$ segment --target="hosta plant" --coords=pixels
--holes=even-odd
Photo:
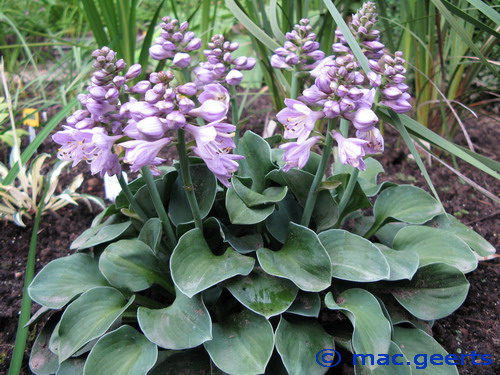
[[[102,374],[325,374],[328,369],[316,363],[316,354],[323,349],[374,355],[399,354],[410,361],[415,353],[430,354],[445,352],[429,334],[433,321],[451,314],[465,301],[469,285],[464,275],[476,269],[479,259],[495,253],[490,243],[443,211],[440,202],[419,187],[376,182],[384,167],[369,155],[383,152],[383,138],[375,126],[378,119],[371,107],[385,105],[389,114],[410,109],[401,54],[384,55],[375,25],[373,4],[368,2],[353,19],[351,31],[370,60],[372,74],[364,74],[340,31],[333,55],[320,60],[309,23],[303,19],[287,37],[288,41],[273,60],[277,69],[299,64],[312,77],[309,87],[296,99],[286,99],[286,108],[276,116],[285,127],[284,135],[265,139],[247,130],[235,145],[236,124],[224,123],[232,100],[227,87],[240,84],[243,70],[251,69],[256,60],[237,55],[238,45],[216,35],[204,53],[208,60],[197,64],[191,52],[200,48],[200,42],[188,29],[188,25],[165,17],[160,35],[150,50],[152,58],[164,61],[166,68],[131,86],[126,83],[141,73],[135,64],[124,75],[125,63],[106,47],[94,52],[96,70],[87,93],[80,96],[82,106],[53,138],[62,146],[58,157],[77,163],[84,159],[95,173],[119,174],[126,165],[142,174],[128,185],[121,179],[123,191],[70,246],[75,254],[50,262],[36,277],[28,289],[32,299],[42,306],[41,312],[54,311],[34,342],[29,365],[35,374],[65,373]],[[412,373],[416,365],[405,362],[395,368],[356,363],[357,374]],[[178,162],[166,166],[161,151],[176,146]],[[456,366],[428,366],[429,373],[457,374]],[[350,123],[356,129],[356,137],[347,137]],[[310,150],[314,144],[322,145],[321,154]]]

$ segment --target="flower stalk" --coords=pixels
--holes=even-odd
[[[167,236],[167,240],[170,247],[172,250],[176,244],[176,239],[171,223],[160,196],[155,182],[150,170],[149,167],[146,166],[141,168],[141,172],[144,178],[149,191],[151,197],[153,201],[155,209],[161,221],[163,229]]]
[[[310,221],[314,208],[317,198],[318,193],[317,189],[323,178],[325,174],[333,144],[333,138],[331,133],[333,129],[333,120],[328,120],[328,128],[326,136],[325,144],[320,162],[308,194],[303,214],[301,221],[301,225],[305,226],[309,226]]]
[[[239,126],[239,112],[237,96],[237,91],[235,86],[230,86],[232,114],[232,124],[236,126],[236,130],[234,138],[234,142],[237,147],[239,139],[240,136],[239,131],[240,131]]]
[[[143,211],[141,207],[135,199],[129,187],[122,174],[121,172],[117,175],[119,183],[124,193],[127,200],[132,207],[132,208],[137,214],[144,222],[147,221],[148,218],[144,211]]]
[[[179,158],[181,170],[181,175],[183,182],[183,187],[188,199],[188,200],[192,214],[196,228],[203,230],[202,221],[198,203],[196,199],[194,188],[191,177],[189,166],[189,159],[187,153],[185,141],[185,131],[180,128],[177,132],[178,141],[177,148],[179,154]]]

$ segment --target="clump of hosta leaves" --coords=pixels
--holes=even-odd
[[[384,170],[375,159],[366,159],[367,170],[360,173],[345,214],[339,218],[337,209],[352,167],[335,164],[318,197],[310,228],[297,224],[320,157],[314,152],[304,170],[282,171],[281,150],[271,148],[265,140],[250,131],[240,140],[237,152],[246,156],[225,195],[207,167],[192,159],[193,182],[203,221],[203,231],[195,228],[180,176],[176,168],[162,169],[156,183],[175,229],[178,243],[170,250],[143,178],[131,182],[129,186],[149,217],[145,222],[121,214],[130,208],[122,193],[114,204],[97,217],[90,228],[72,243],[74,254],[51,262],[39,273],[29,288],[30,296],[46,310],[55,311],[35,342],[31,356],[31,369],[39,375],[76,367],[86,374],[178,374],[182,370],[198,373],[259,374],[264,373],[323,374],[328,370],[315,363],[316,353],[322,349],[339,347],[357,353],[400,353],[408,357],[415,353],[432,354],[439,346],[429,334],[433,320],[449,315],[464,302],[469,286],[464,274],[475,269],[479,258],[494,253],[492,246],[477,234],[443,211],[439,203],[422,189],[408,185],[377,184],[377,175]],[[342,229],[349,218],[356,220],[352,232]],[[448,373],[457,373],[454,366],[440,366]],[[353,323],[346,325],[337,312],[346,316]],[[401,365],[397,371],[411,371],[409,366]],[[374,369],[361,367],[356,370],[370,373]],[[368,238],[363,237],[370,230],[374,234]]]

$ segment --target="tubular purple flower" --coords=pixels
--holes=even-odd
[[[157,44],[152,46],[149,48],[149,53],[152,58],[156,60],[163,60],[171,56],[171,52],[168,51],[163,48],[161,44]]]
[[[376,115],[371,109],[367,108],[359,108],[354,114],[351,118],[352,123],[357,130],[361,131],[366,132],[370,130],[375,126],[378,121],[378,117]]]
[[[271,64],[272,67],[278,69],[287,69],[292,67],[286,63],[284,59],[280,56],[276,55],[272,55],[270,60]]]
[[[207,121],[212,122],[219,121],[225,118],[228,111],[228,105],[222,101],[209,99],[204,101],[200,107],[195,108],[191,110],[188,114],[195,117],[200,117]]]
[[[157,117],[147,117],[138,122],[136,126],[138,131],[146,137],[147,139],[154,140],[161,138],[165,134],[166,128],[165,120],[163,120]]]
[[[133,79],[137,77],[141,74],[142,70],[142,68],[140,64],[133,64],[128,70],[124,77],[127,80]]]
[[[361,170],[365,170],[366,168],[363,158],[365,156],[365,152],[364,148],[368,143],[368,141],[355,138],[346,138],[342,136],[339,132],[334,131],[332,134],[334,138],[338,144],[338,153],[339,159],[343,165],[347,165],[348,164],[352,166]]]
[[[291,142],[280,145],[279,147],[285,151],[283,158],[286,163],[284,167],[283,166],[283,171],[288,172],[292,168],[298,168],[302,169],[306,164],[309,159],[310,155],[310,150],[313,145],[317,143],[320,138],[319,136],[314,136],[301,143],[295,142]]]
[[[201,104],[208,100],[220,101],[228,105],[230,100],[230,96],[228,90],[223,86],[217,83],[204,86],[203,91],[199,96],[198,99]]]
[[[384,152],[384,140],[378,128],[374,128],[367,132],[356,131],[356,137],[359,139],[364,140],[368,142],[367,144],[363,146],[366,154],[376,154]]]
[[[151,88],[151,84],[149,81],[145,80],[139,82],[131,88],[130,87],[129,92],[139,94],[144,94]]]
[[[240,84],[243,78],[243,74],[240,71],[233,69],[227,75],[225,79],[225,80],[227,84],[232,86],[236,86]]]
[[[190,82],[183,85],[177,87],[177,91],[180,93],[184,95],[191,96],[195,95],[197,91],[197,88],[195,84],[191,82]]]
[[[292,99],[285,99],[285,103],[287,107],[280,111],[277,115],[278,121],[280,121],[285,127],[284,137],[288,139],[296,138],[299,143],[304,142],[309,136],[309,135],[314,128],[316,121],[324,117],[324,113],[320,111],[318,112],[313,111],[302,102]]]
[[[168,128],[172,130],[176,130],[181,128],[185,126],[186,122],[186,118],[185,117],[181,112],[177,111],[173,111],[167,115],[166,118],[166,123]]]
[[[176,53],[173,59],[173,64],[180,68],[184,68],[188,67],[191,61],[189,54],[185,53]]]
[[[157,165],[156,158],[161,149],[171,142],[171,138],[163,138],[153,142],[141,140],[136,140],[124,142],[119,145],[126,149],[126,151],[124,159],[124,163],[131,164],[131,171],[139,171],[143,166]]]

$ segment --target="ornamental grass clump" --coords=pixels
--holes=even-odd
[[[273,56],[274,67],[298,69],[312,79],[297,99],[292,93],[277,117],[284,126],[283,138],[264,139],[252,131],[245,131],[235,146],[240,124],[226,120],[230,105],[236,111],[232,86],[241,83],[241,72],[255,66],[254,58],[233,55],[239,46],[217,34],[203,53],[207,60],[196,64],[194,51],[202,46],[186,24],[165,17],[161,34],[149,51],[154,59],[166,60],[164,69],[133,85],[129,82],[141,72],[135,64],[125,73],[125,64],[106,46],[94,53],[96,71],[81,101],[84,108],[71,116],[54,140],[61,144],[60,159],[89,163],[93,173],[119,175],[123,191],[70,246],[75,254],[50,262],[36,277],[28,289],[32,300],[53,312],[32,348],[30,367],[36,375],[71,369],[87,375],[130,374],[325,374],[328,369],[317,362],[317,355],[324,349],[381,357],[397,354],[403,359],[400,366],[388,365],[394,373],[412,373],[414,353],[447,354],[429,334],[433,321],[451,314],[464,302],[469,286],[464,274],[475,270],[479,260],[495,252],[490,243],[443,211],[440,202],[418,187],[376,181],[383,168],[371,155],[382,153],[384,145],[373,106],[384,106],[389,114],[410,110],[403,56],[386,54],[377,30],[374,4],[368,3],[353,17],[350,29],[370,61],[371,73],[364,72],[340,33],[331,57],[321,53],[310,24],[304,19],[287,36],[287,44]],[[378,373],[379,363],[355,362],[356,373]],[[176,146],[178,161],[168,166],[161,151]],[[127,185],[120,176],[127,168],[142,175]],[[440,373],[457,374],[456,366],[440,367]],[[334,164],[329,163],[335,140],[337,144]],[[322,145],[321,156],[312,147]],[[429,363],[429,373],[438,368]]]

